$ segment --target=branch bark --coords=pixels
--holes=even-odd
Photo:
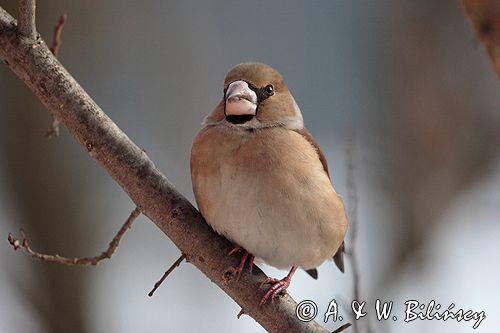
[[[136,146],[99,107],[53,55],[41,38],[19,38],[15,20],[0,6],[0,57],[20,79],[24,81],[46,107],[53,114],[66,126],[73,137],[87,150],[89,154],[126,192],[142,213],[150,218],[176,245],[186,256],[187,261],[193,264],[241,306],[244,312],[252,317],[269,332],[327,332],[314,321],[306,323],[299,321],[295,316],[296,304],[290,296],[286,295],[278,301],[264,306],[257,306],[264,290],[260,288],[260,282],[267,278],[259,268],[254,269],[253,274],[245,272],[238,282],[225,272],[228,267],[237,265],[237,259],[226,256],[233,247],[228,241],[214,233],[194,207],[182,196],[156,167],[143,150]]]
[[[486,48],[498,76],[500,76],[500,1],[496,0],[461,0],[464,9],[479,38]]]
[[[20,35],[26,38],[34,39],[36,36],[35,12],[36,6],[36,0],[19,0],[19,13],[18,32]]]
[[[67,18],[67,14],[62,14],[59,20],[54,28],[52,43],[50,50],[56,59],[58,56],[58,52],[60,47],[62,43],[61,36],[62,30]],[[59,120],[52,113],[51,115],[52,121],[45,135],[46,138],[59,137]]]

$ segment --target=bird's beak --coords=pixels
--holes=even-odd
[[[225,97],[225,112],[226,116],[255,116],[257,108],[257,96],[255,92],[249,87],[247,82],[239,80],[233,82],[228,86]]]

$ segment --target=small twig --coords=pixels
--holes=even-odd
[[[55,57],[57,58],[59,49],[61,44],[62,44],[61,36],[62,30],[67,19],[67,14],[62,14],[54,28],[52,44],[50,50]]]
[[[36,35],[35,14],[36,0],[19,0],[18,32],[21,36],[32,39],[35,39]]]
[[[52,120],[51,124],[47,130],[45,136],[47,138],[58,137],[59,135],[59,125],[60,123],[58,119],[52,114],[51,115]]]
[[[246,313],[244,311],[242,307],[237,315],[237,319],[241,319],[239,318]]]
[[[54,28],[52,44],[50,50],[57,59],[59,49],[62,43],[61,36],[62,30],[67,19],[67,14],[62,14]],[[59,126],[60,122],[53,113],[51,113],[52,121],[50,126],[47,131],[45,135],[46,138],[57,137],[59,136]]]
[[[181,254],[181,255],[169,268],[160,279],[160,280],[155,283],[153,288],[148,294],[149,297],[152,297],[154,293],[158,288],[164,281],[173,270],[181,264],[181,262],[187,257],[183,254]]]
[[[37,260],[58,263],[71,266],[78,265],[83,266],[96,265],[105,258],[109,259],[113,255],[117,248],[121,239],[125,233],[131,226],[134,221],[141,213],[139,208],[135,208],[126,221],[112,240],[106,250],[99,255],[94,257],[74,258],[68,258],[57,255],[43,254],[35,251],[30,248],[26,235],[23,229],[20,230],[22,238],[21,242],[10,233],[8,236],[8,241],[15,250],[21,249],[25,254]]]
[[[339,333],[350,327],[353,324],[349,323],[347,323],[343,325],[338,328],[334,331],[331,333]]]
[[[357,259],[355,252],[355,246],[358,230],[358,200],[357,189],[355,179],[356,175],[355,156],[356,145],[355,138],[355,134],[351,133],[347,139],[346,148],[346,155],[347,169],[346,184],[348,196],[349,211],[348,215],[350,220],[349,225],[350,230],[349,251],[346,253],[350,256],[353,275],[353,299],[360,301],[360,284],[359,269]],[[355,319],[353,328],[354,332],[359,332],[357,322]]]

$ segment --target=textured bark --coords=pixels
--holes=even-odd
[[[485,46],[497,73],[500,77],[500,1],[496,0],[461,0],[466,13],[470,20],[480,40]]]
[[[19,21],[18,34],[26,38],[31,38],[31,39],[35,38],[36,31],[35,18],[36,0],[19,0]]]
[[[64,124],[75,139],[87,150],[89,154],[128,194],[140,210],[154,222],[177,246],[189,262],[193,264],[240,305],[245,313],[251,316],[269,332],[327,332],[315,322],[303,323],[295,317],[296,304],[288,295],[273,303],[259,307],[258,303],[265,290],[258,285],[267,277],[261,270],[255,268],[253,275],[245,271],[238,282],[225,272],[228,267],[237,265],[238,259],[226,256],[232,247],[228,241],[215,234],[205,222],[199,213],[173,186],[140,148],[136,146],[96,104],[53,55],[45,43],[35,33],[33,38],[19,38],[16,21],[4,10],[0,7],[0,57],[19,78],[24,81],[51,113]]]

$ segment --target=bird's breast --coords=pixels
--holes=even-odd
[[[238,130],[222,126],[208,126],[201,130],[194,142],[192,151],[191,166],[194,193],[200,210],[207,222],[218,232],[268,263],[277,267],[300,266],[306,268],[316,267],[334,254],[342,241],[347,225],[343,204],[333,188],[315,150],[307,140],[294,131],[279,127],[254,130]]]

